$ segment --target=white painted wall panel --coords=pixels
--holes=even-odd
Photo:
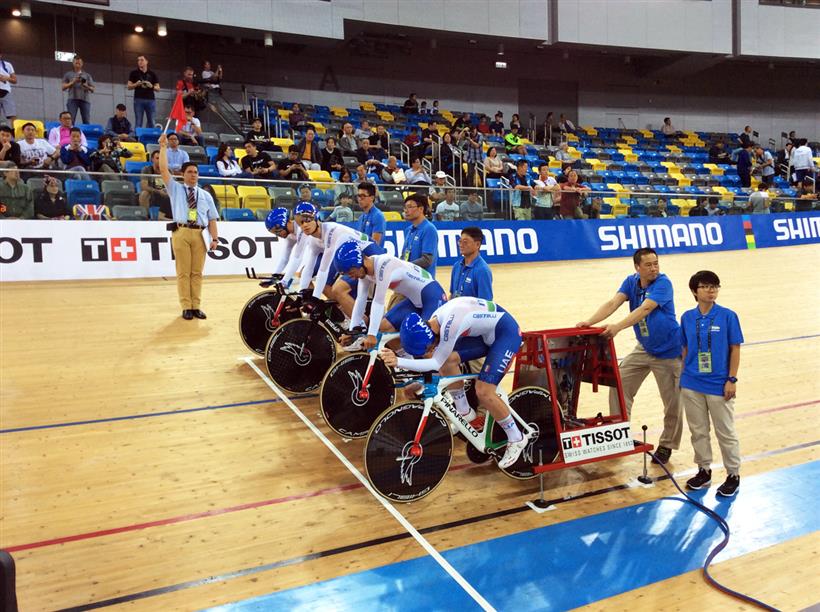
[[[754,56],[820,59],[820,9],[760,5],[757,0],[741,0],[741,55]]]

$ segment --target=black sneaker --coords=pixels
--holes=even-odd
[[[698,490],[707,487],[711,484],[711,470],[707,470],[700,468],[697,474],[686,482],[686,487],[691,490]]]
[[[672,450],[667,447],[659,446],[656,450],[652,459],[652,463],[657,464],[665,464],[669,461],[671,454]]]
[[[735,475],[729,474],[724,482],[717,490],[717,495],[724,497],[733,497],[737,492],[739,488],[739,481],[740,483],[739,475]]]

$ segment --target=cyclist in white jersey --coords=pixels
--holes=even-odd
[[[496,389],[508,369],[521,344],[521,334],[518,324],[510,314],[493,302],[471,297],[459,297],[451,300],[436,310],[428,321],[424,321],[418,314],[412,313],[403,322],[400,330],[402,347],[409,354],[420,359],[398,357],[389,349],[382,349],[381,356],[386,365],[418,372],[440,371],[442,375],[457,375],[459,363],[485,357],[484,365],[476,382],[476,391],[480,405],[490,412],[507,435],[508,443],[504,455],[498,464],[502,469],[514,463],[528,443],[512,417],[506,404],[496,393]],[[469,421],[475,419],[475,413],[466,400],[463,389],[450,391],[460,413]]]
[[[417,313],[425,319],[430,318],[435,310],[448,300],[445,291],[429,272],[415,265],[385,253],[367,256],[355,240],[345,241],[335,252],[334,264],[339,272],[359,281],[357,288],[358,292],[351,316],[351,329],[363,324],[365,309],[370,289],[375,285],[368,327],[368,335],[362,341],[363,348],[370,349],[376,345],[378,332],[396,332],[409,313]],[[386,295],[389,288],[404,298],[385,314]]]
[[[278,237],[284,243],[283,250],[274,266],[272,277],[278,276],[282,277],[301,232],[301,228],[294,221],[289,219],[289,210],[283,207],[279,207],[270,211],[266,217],[265,222],[266,229],[271,233]],[[274,279],[273,277],[270,282],[261,284],[271,284]]]

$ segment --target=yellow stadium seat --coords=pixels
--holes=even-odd
[[[654,135],[653,135],[652,131],[646,129],[642,129],[638,131],[645,137],[648,138],[653,138]]]
[[[552,158],[549,162],[548,167],[551,169],[560,169],[563,167],[561,161],[553,159]]]
[[[289,116],[291,112],[290,110],[283,109],[279,109],[278,112],[278,116],[282,118],[282,119],[286,121],[289,120]]]
[[[566,136],[567,141],[570,142],[576,142],[580,140],[575,134],[570,134],[569,132]]]
[[[315,132],[318,134],[323,134],[327,132],[326,128],[322,123],[316,122],[311,121],[310,123],[314,128]]]
[[[37,120],[19,119],[14,119],[13,125],[15,136],[15,140],[19,140],[23,138],[22,126],[27,123],[32,123],[36,128],[38,138],[45,138],[45,127],[43,122]]]
[[[239,148],[234,148],[234,156],[237,161],[240,161],[243,157],[247,155],[247,154],[246,150],[242,147],[237,147]]]
[[[679,153],[681,153],[681,149],[676,145],[667,144],[666,147],[670,152]]]
[[[613,207],[613,208],[622,204],[621,200],[619,198],[615,197],[604,197],[603,199],[603,203],[607,204]]]
[[[338,117],[346,117],[350,115],[347,109],[342,107],[331,107],[330,110],[331,114]]]
[[[224,208],[239,208],[239,198],[233,185],[219,184],[212,184],[212,187],[217,198],[219,205]]]
[[[321,170],[309,170],[307,171],[310,181],[315,182],[327,182],[332,184],[334,182],[332,177],[327,171]]]
[[[684,187],[691,186],[691,179],[690,179],[679,173],[670,173],[670,177],[676,179],[678,183],[678,186],[682,186]]]
[[[147,157],[146,150],[143,144],[139,142],[120,142],[121,147],[131,152],[131,158],[120,157],[120,162],[124,168],[125,161],[146,161]]]
[[[615,216],[611,214],[600,214],[599,217],[601,219],[615,219]]]
[[[271,140],[272,143],[282,148],[284,152],[287,152],[289,147],[293,145],[294,141],[289,138],[282,138],[272,137]]]
[[[374,103],[365,101],[361,102],[359,106],[361,110],[368,112],[375,112],[376,110]]]
[[[592,136],[596,136],[599,134],[598,133],[595,127],[591,126],[580,126],[580,129],[584,130],[588,135]]]
[[[665,167],[670,170],[675,169],[677,169],[677,165],[673,162],[667,161],[663,161],[659,164],[664,167]]]
[[[627,215],[628,213],[629,205],[622,203],[620,203],[612,207],[612,214],[616,216],[621,215]]]
[[[395,211],[385,211],[384,216],[386,221],[403,221],[403,218],[401,214]]]
[[[270,197],[266,189],[260,186],[243,186],[237,187],[237,193],[240,199],[242,207],[253,209],[270,209]]]

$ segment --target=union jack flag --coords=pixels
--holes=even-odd
[[[98,204],[78,204],[74,206],[73,210],[75,218],[83,220],[110,220],[110,213],[106,205]]]

